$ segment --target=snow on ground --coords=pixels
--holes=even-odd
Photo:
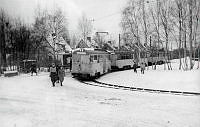
[[[134,73],[134,71],[133,70],[129,70],[117,72],[109,74],[106,75],[100,78],[99,81],[108,83],[124,85],[124,86],[128,86],[139,87],[156,89],[171,90],[183,91],[200,92],[200,77],[199,79],[200,73],[200,69],[195,69],[186,71],[182,70],[178,70],[178,60],[173,60],[172,62],[172,66],[173,70],[164,70],[164,65],[159,65],[156,70],[152,70],[152,67],[146,67],[145,73],[144,75],[140,73],[140,69],[139,68],[137,69],[138,73]],[[194,68],[196,68],[197,64],[196,62],[195,66],[196,65]]]
[[[183,96],[164,94],[147,93],[143,92],[130,91],[126,91],[85,85],[72,78],[70,74],[66,75],[63,88],[58,83],[56,87],[51,87],[51,83],[47,73],[41,73],[37,76],[23,75],[8,78],[0,77],[0,127],[150,127],[199,127],[200,123],[199,119],[200,115],[200,96]],[[125,77],[136,77],[142,79],[141,84],[137,84],[139,87],[146,80],[152,79],[152,85],[148,82],[147,86],[151,87],[155,85],[155,79],[157,75],[157,79],[161,77],[160,74],[165,73],[161,70],[153,71],[150,70],[145,72],[145,75],[138,74],[134,74],[132,70],[122,72],[117,72],[106,75],[98,80],[101,80],[120,83],[122,81],[129,83],[131,79],[134,83],[140,82],[139,79],[133,78],[129,79]],[[187,75],[197,75],[195,70],[194,72],[187,71]],[[194,83],[195,78],[190,80],[185,77],[182,79]],[[166,76],[170,76],[171,72],[167,72]],[[187,83],[182,82],[182,85],[187,85]],[[177,75],[181,73],[173,71]],[[158,87],[162,87],[158,83],[156,84]],[[189,88],[193,89],[188,86],[183,89]],[[159,79],[162,84],[163,80]],[[174,87],[178,87],[174,83]],[[170,83],[170,80],[165,81]],[[152,78],[148,78],[150,75]]]

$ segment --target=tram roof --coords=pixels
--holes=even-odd
[[[36,60],[32,60],[27,59],[23,60],[23,62],[36,62]]]
[[[74,50],[73,53],[74,54],[110,54],[106,51],[105,51],[97,49],[76,49],[78,50]]]

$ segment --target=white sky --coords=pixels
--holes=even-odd
[[[80,16],[84,13],[86,14],[89,19],[93,19],[95,20],[93,23],[95,31],[107,31],[116,36],[120,33],[120,25],[119,27],[120,19],[121,15],[120,12],[126,3],[127,0],[0,0],[0,8],[4,8],[10,15],[15,16],[19,16],[26,22],[33,23],[34,11],[38,5],[39,4],[42,8],[50,10],[52,10],[57,6],[62,8],[68,18],[69,26],[70,31],[75,31],[77,28],[77,23]]]

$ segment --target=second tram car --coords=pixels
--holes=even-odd
[[[125,69],[132,68],[134,64],[134,52],[130,51],[120,51],[118,50],[111,54],[111,65],[112,69]]]

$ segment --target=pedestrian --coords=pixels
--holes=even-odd
[[[135,73],[137,73],[137,64],[134,62],[133,68]]]
[[[141,74],[144,74],[145,66],[146,65],[142,62],[140,66],[141,70]]]
[[[37,76],[37,69],[36,64],[32,64],[30,69],[31,71],[31,76],[33,76],[33,73],[36,73]]]
[[[72,58],[70,58],[70,73],[72,69]]]
[[[56,71],[58,75],[58,69],[59,71],[60,67],[58,64],[56,67]],[[59,79],[58,77],[56,83],[59,83]]]
[[[61,86],[64,85],[61,83],[63,83],[65,75],[65,71],[63,67],[61,66],[58,71],[58,75]]]
[[[53,64],[52,62],[52,66],[50,68],[50,76],[53,87],[55,86],[55,82],[58,80],[58,76],[57,69],[54,62]]]

